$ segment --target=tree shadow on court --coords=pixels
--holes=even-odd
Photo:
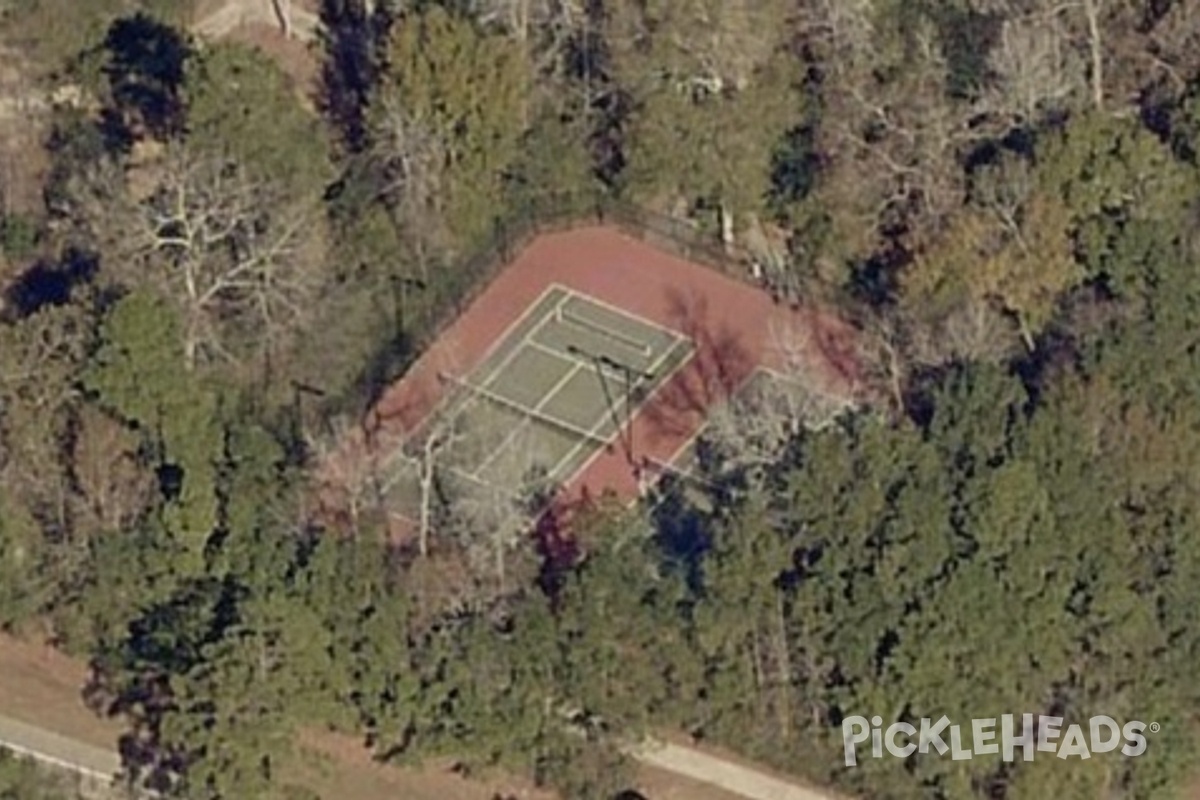
[[[643,412],[651,425],[651,437],[672,438],[690,438],[699,428],[712,407],[731,395],[753,372],[758,363],[740,335],[725,322],[714,319],[706,297],[671,289],[668,296],[670,324],[692,341],[694,353],[681,369],[664,384],[649,402]]]

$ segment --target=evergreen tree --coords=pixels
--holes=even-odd
[[[161,507],[164,527],[187,557],[174,565],[180,574],[201,574],[204,548],[218,521],[217,468],[224,445],[218,413],[219,402],[216,391],[186,369],[179,350],[176,317],[164,303],[150,294],[134,293],[120,301],[103,324],[100,346],[84,379],[88,390],[95,392],[100,402],[142,433],[148,447],[153,468],[157,471],[165,502]]]

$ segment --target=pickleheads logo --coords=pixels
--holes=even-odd
[[[904,758],[916,753],[926,754],[933,750],[940,755],[950,753],[952,760],[967,760],[973,757],[998,754],[1007,762],[1012,762],[1018,749],[1025,761],[1033,761],[1037,752],[1053,753],[1060,759],[1072,758],[1089,759],[1093,753],[1108,753],[1119,749],[1126,757],[1135,757],[1145,752],[1148,743],[1143,733],[1158,733],[1159,724],[1129,721],[1121,725],[1109,716],[1094,716],[1085,725],[1072,724],[1063,729],[1063,717],[1023,715],[1019,718],[1020,733],[1016,716],[1009,714],[999,718],[975,719],[966,727],[968,747],[964,746],[964,728],[944,716],[937,720],[921,719],[919,727],[907,722],[897,722],[883,729],[881,717],[850,716],[844,719],[842,725],[846,766],[856,766],[858,757],[857,746],[871,740],[871,757],[882,758],[885,751],[893,757]]]

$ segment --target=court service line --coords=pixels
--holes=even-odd
[[[419,464],[423,456],[418,452],[410,452],[410,445],[416,444],[420,439],[420,433],[436,425],[439,416],[448,419],[456,419],[462,416],[470,406],[478,403],[478,398],[466,391],[462,398],[441,397],[436,407],[417,424],[389,454],[383,461],[380,469],[388,476],[380,481],[379,490],[380,494],[387,494],[399,483],[403,476],[403,469],[396,466],[401,463],[406,465]]]
[[[641,319],[589,295],[578,292],[563,284],[551,281],[522,312],[504,328],[500,335],[484,352],[476,362],[476,366],[481,366],[498,351],[515,332],[532,317],[536,309],[556,292],[562,295],[553,306],[521,340],[505,358],[480,378],[479,385],[485,386],[496,378],[520,352],[523,344],[530,343],[538,344],[533,339],[564,306],[573,297],[608,309],[614,313],[639,323]],[[436,414],[445,412],[436,407],[412,430],[413,435]],[[679,334],[645,319],[644,324],[666,332],[677,339]],[[468,403],[464,403],[456,412],[460,414]],[[386,466],[390,467],[393,459],[389,459]],[[544,348],[553,352],[552,348]]]
[[[551,295],[556,291],[562,290],[552,284],[542,290],[534,301],[527,306],[522,312],[505,327],[497,338],[485,350],[475,364],[482,365],[497,352],[519,327],[525,323],[533,314],[535,310]],[[493,379],[495,370],[487,376],[487,380]],[[564,302],[566,298],[562,298],[556,303],[556,307]]]
[[[535,341],[534,337],[542,331],[550,320],[556,318],[570,299],[576,298],[585,303],[591,303],[637,325],[664,333],[672,338],[672,345],[663,352],[647,371],[653,373],[687,339],[677,331],[629,312],[592,295],[578,291],[558,282],[551,282],[517,317],[504,328],[500,336],[485,350],[476,363],[483,365],[500,350],[517,329],[531,318],[537,308],[557,291],[563,295],[554,305],[504,358],[483,377],[478,386],[460,378],[455,378],[455,382],[498,403],[508,406],[525,415],[529,415],[529,409],[485,388],[491,382],[517,357],[526,345],[531,345],[559,357],[566,357],[575,362],[577,368],[587,365],[584,361],[567,354],[560,353]],[[607,448],[621,431],[620,425],[611,437],[601,437],[596,433],[605,423],[604,416],[589,429],[584,429],[543,414],[547,422],[582,438],[555,466],[552,474],[577,454],[587,440]],[[408,437],[386,461],[384,469],[390,472],[397,462],[408,457],[404,450]],[[477,399],[469,395],[454,411],[454,416],[461,415]],[[436,407],[413,430],[414,434],[440,412]],[[390,490],[400,479],[398,472],[383,482],[385,491]],[[599,454],[599,449],[588,458],[577,472],[585,468]],[[483,469],[496,455],[497,450],[479,470]],[[632,416],[632,409],[626,409],[626,413]]]
[[[571,312],[563,306],[558,313],[557,321],[567,326],[590,331],[598,335],[606,337],[626,349],[634,352],[643,358],[649,357],[653,352],[653,345],[647,342],[648,337],[643,338],[625,334],[612,326],[589,320],[580,315]]]
[[[670,328],[651,319],[640,316],[607,301],[584,292],[576,290],[563,284],[553,283],[552,285],[562,290],[571,296],[605,309],[610,312],[646,327],[652,328],[667,334],[674,340],[686,338],[683,332]]]
[[[550,415],[544,413],[544,408],[562,388],[582,370],[582,364],[576,363],[569,367],[565,374],[546,393],[540,401],[532,407],[533,413],[549,417]],[[512,430],[482,463],[472,473],[478,477],[500,454],[509,443],[516,438],[523,428],[532,425],[532,418],[524,420]]]
[[[487,399],[512,409],[523,415],[533,415],[530,409],[516,402],[483,387],[472,385],[463,379],[446,373],[441,373],[448,379],[482,396]],[[574,435],[593,440],[603,445],[608,445],[608,440],[595,435],[580,427],[564,421],[542,414],[540,420],[551,426],[560,428]]]
[[[569,298],[565,289],[551,283],[539,295],[518,317],[506,326],[500,337],[488,347],[478,361],[476,367],[485,364],[526,321],[533,316],[534,310],[556,291],[563,294],[550,311],[544,314],[531,331],[519,340],[508,355],[481,379],[480,388],[493,380],[516,358],[530,338],[538,333]],[[455,404],[452,398],[444,403],[440,401],[409,433],[384,464],[384,470],[391,471],[397,461],[412,458],[403,451],[408,444],[417,437],[422,428],[434,423],[439,415],[455,419],[462,415],[478,399],[473,395],[468,395],[461,403]],[[385,482],[385,491],[389,491],[399,479],[397,475],[394,480]]]
[[[589,302],[594,302],[588,297],[580,294],[560,284],[552,283],[550,287],[557,287],[564,295],[554,306],[523,338],[506,358],[479,384],[484,388],[500,375],[507,366],[518,356],[525,346],[529,346],[559,358],[572,362],[572,366],[562,378],[554,384],[538,403],[525,413],[539,414],[548,419],[556,419],[542,411],[561,389],[584,368],[592,365],[567,353],[561,353],[537,341],[535,337],[544,330],[551,320],[562,321],[565,304],[573,297]],[[532,425],[532,419],[522,421],[471,474],[481,480],[482,473],[500,454],[509,443],[526,427]],[[636,323],[641,322],[638,318],[615,309],[609,309]],[[623,343],[630,338],[617,331],[608,331]],[[575,450],[581,445],[577,444],[569,453],[573,456]],[[608,327],[597,323],[594,327],[603,328]],[[514,401],[513,405],[518,408],[522,406]],[[592,304],[603,307],[599,301]],[[643,327],[652,327],[651,323]],[[592,431],[598,426],[593,426]]]
[[[512,351],[480,378],[479,385],[485,385],[496,378],[520,352],[522,345],[542,330],[548,322],[567,301],[569,297],[563,289],[552,284],[548,286],[513,320],[507,325],[496,339],[487,347],[474,366],[464,371],[465,375],[482,366],[500,350],[519,328],[532,318],[536,309],[556,292],[562,295],[548,311],[542,313],[533,328],[516,341]]]
[[[562,352],[532,339],[527,342],[530,346],[544,353],[587,367],[595,368],[593,361],[580,358],[570,353]],[[613,369],[602,364],[601,367],[610,377],[622,383],[626,382],[620,371]]]
[[[438,415],[454,420],[458,419],[472,407],[479,403],[479,396],[473,392],[483,389],[468,383],[465,379],[456,379],[455,383],[465,391],[465,396],[457,403],[455,398],[443,398],[444,402],[434,409],[393,452],[384,462],[383,469],[389,476],[381,482],[381,492],[385,494],[391,491],[402,477],[401,470],[394,468],[399,462],[412,463],[418,461],[420,456],[406,452],[409,443],[413,441],[424,427],[435,422]],[[481,483],[487,483],[476,476],[509,440],[527,422],[523,418],[516,429],[510,433],[474,473],[455,467],[450,468],[455,472]],[[526,338],[515,344],[512,352],[501,364],[491,372],[488,381],[493,379],[533,340]],[[522,410],[522,405],[510,400],[511,406]],[[552,313],[539,322],[537,330],[543,325]],[[438,373],[440,377],[449,373]]]
[[[479,384],[479,389],[486,389],[487,385],[497,378],[503,371],[524,349],[528,345],[537,345],[534,337],[544,329],[550,320],[556,317],[569,298],[569,293],[564,290],[563,295],[554,306],[549,313],[545,314],[530,331],[526,333],[509,354]],[[529,420],[523,420],[471,474],[478,477]],[[542,407],[554,393],[579,370],[579,364],[575,364],[555,385],[552,392],[543,398],[532,410],[534,414],[540,413]],[[527,414],[530,410],[515,401],[509,401],[510,405]],[[548,296],[554,284],[543,292],[543,297]],[[521,316],[527,316],[531,314],[530,308]],[[500,397],[499,393],[492,392],[496,398]]]
[[[687,348],[687,340],[677,334],[671,334],[675,337],[671,347],[665,349],[646,372],[654,376],[656,372],[681,345]],[[675,369],[663,377],[656,387],[637,407],[638,414],[649,400],[690,359],[686,358]],[[564,476],[555,480],[567,480],[571,477],[582,474],[599,455],[603,450],[597,449],[569,476]],[[575,445],[556,465],[552,474],[557,473],[583,446],[582,442]],[[596,432],[603,426],[610,411],[604,408],[604,414],[592,427],[590,432],[594,438],[600,438]],[[611,437],[604,438],[605,447],[609,446],[615,438],[619,437],[623,429],[618,423]],[[626,414],[629,419],[628,426],[633,424],[635,411],[631,408],[625,408]],[[630,391],[639,384],[635,383],[629,386]],[[627,457],[632,457],[632,453],[627,453]]]
[[[479,380],[479,386],[486,386],[498,377],[523,349],[524,345],[542,330],[548,322],[562,306],[568,298],[564,296],[555,305],[553,309],[544,315],[530,331],[526,333],[509,354],[485,376]],[[506,331],[505,337],[511,336],[514,331]],[[532,312],[528,308],[523,316],[528,315]],[[503,338],[498,344],[503,342]]]
[[[563,377],[551,387],[539,402],[532,408],[532,412],[550,419],[550,415],[544,413],[544,409],[571,379],[587,366],[603,373],[602,365],[589,363],[568,353],[561,353],[535,340],[536,335],[542,331],[550,319],[563,320],[564,305],[573,297],[600,307],[605,307],[602,303],[563,286],[564,298],[558,302],[551,313],[542,319],[536,327],[527,334],[523,342],[510,355],[510,359],[515,357],[526,344],[551,355],[571,361],[573,365]],[[661,328],[628,313],[609,307],[610,311],[643,327],[658,329],[673,337],[672,346],[665,349],[647,371],[650,375],[663,363],[680,341],[678,334]],[[482,481],[482,474],[521,431],[532,425],[532,418],[522,421],[471,474]],[[639,349],[631,337],[600,323],[593,323],[590,327],[603,330],[631,349]],[[574,457],[584,443],[580,442],[574,445],[553,467],[551,474],[555,474],[564,462]],[[605,422],[603,415],[600,420],[592,425],[588,432],[594,435]],[[619,379],[623,388],[627,391],[633,387],[623,377]],[[611,414],[611,409],[607,407],[612,401],[606,396],[604,414]],[[614,436],[621,432],[620,420],[614,420],[615,428]],[[611,439],[605,439],[605,444],[611,443]]]

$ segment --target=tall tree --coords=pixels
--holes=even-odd
[[[616,80],[628,91],[633,108],[627,151],[629,180],[638,193],[658,205],[681,204],[689,210],[706,205],[716,211],[722,235],[729,242],[747,214],[762,211],[767,197],[773,154],[787,130],[802,118],[803,100],[798,91],[800,67],[783,49],[788,33],[788,11],[785,3],[721,3],[697,0],[685,3],[618,3],[613,7],[606,32]],[[744,124],[753,116],[755,125]]]
[[[177,309],[183,362],[191,369],[206,361],[242,358],[276,352],[288,333],[307,318],[322,281],[322,243],[311,198],[291,195],[286,184],[257,177],[245,167],[220,155],[173,147],[163,161],[150,167],[150,185],[137,195],[115,163],[100,168],[78,191],[92,236],[107,256],[114,275],[127,286],[151,286]]]
[[[1072,252],[1072,227],[1068,208],[1048,195],[1038,193],[1027,196],[1012,209],[994,208],[988,213],[965,210],[950,227],[942,244],[919,257],[903,278],[907,303],[944,314],[960,303],[996,303],[1015,318],[1019,331],[1029,350],[1034,348],[1034,336],[1048,321],[1060,296],[1085,277]]]
[[[501,194],[504,172],[516,157],[521,136],[529,117],[530,68],[524,48],[506,36],[482,31],[475,23],[436,5],[396,23],[386,49],[386,67],[372,101],[371,127],[378,160],[394,189],[388,193],[402,209],[408,203],[406,218],[415,229],[443,226],[463,241],[487,232],[495,217],[495,198]],[[430,180],[439,180],[435,191],[429,191]]]
[[[232,43],[218,43],[186,61],[183,93],[186,104],[186,138],[193,150],[206,153],[220,153],[235,160],[253,178],[283,185],[286,194],[316,197],[332,178],[328,144],[318,117],[303,105],[298,89],[276,63],[258,50]]]
[[[100,402],[140,432],[146,441],[164,498],[163,523],[190,558],[179,564],[181,574],[200,574],[204,548],[218,521],[217,473],[223,447],[217,392],[189,370],[180,355],[179,321],[170,307],[153,294],[130,294],[112,310],[101,331],[101,344],[85,377],[85,385],[98,396]]]

